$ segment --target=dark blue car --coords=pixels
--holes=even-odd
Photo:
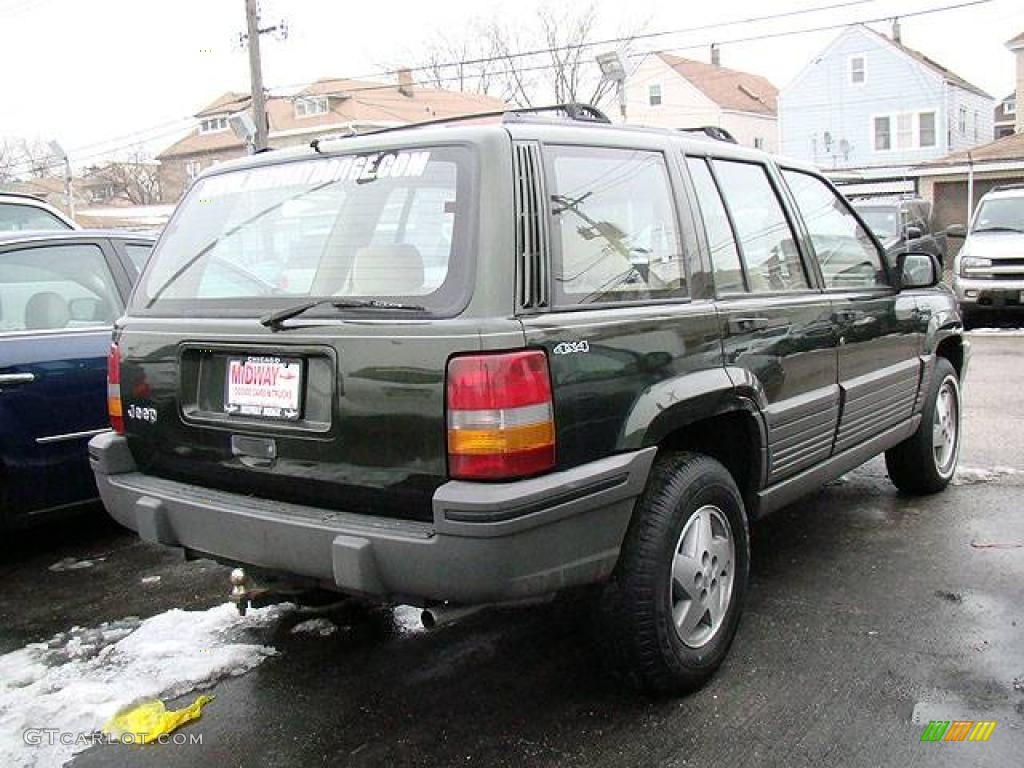
[[[0,233],[0,528],[19,527],[61,511],[69,511],[96,500],[97,492],[87,458],[88,439],[108,428],[106,402],[106,363],[113,321],[121,314],[132,286],[155,241],[151,236],[120,232],[79,230],[73,231]]]

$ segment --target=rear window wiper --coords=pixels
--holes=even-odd
[[[284,321],[298,316],[315,307],[328,305],[338,309],[361,309],[411,311],[426,311],[425,306],[372,299],[367,300],[347,299],[320,299],[284,308],[268,314],[260,318],[260,323],[272,329],[278,329]]]
[[[975,229],[974,232],[1014,232],[1019,233],[1024,232],[1024,230],[1015,227],[1000,225],[985,227]]]

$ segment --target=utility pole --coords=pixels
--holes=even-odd
[[[251,104],[253,121],[255,125],[255,135],[253,141],[254,152],[267,148],[268,133],[265,96],[263,85],[260,54],[260,35],[258,11],[256,0],[245,0],[247,28],[247,39],[251,84]]]

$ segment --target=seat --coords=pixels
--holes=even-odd
[[[68,302],[59,294],[51,291],[37,293],[32,296],[26,304],[25,311],[25,329],[30,330],[42,330],[61,329],[66,327],[70,319],[70,313]]]
[[[356,252],[351,281],[352,295],[388,296],[418,295],[422,293],[425,278],[423,257],[416,247],[408,244],[392,244],[363,247]]]

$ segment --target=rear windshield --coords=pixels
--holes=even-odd
[[[67,230],[72,229],[68,224],[44,209],[31,205],[0,203],[0,232],[13,231],[58,230]]]
[[[315,298],[378,299],[417,305],[442,315],[458,310],[467,282],[467,208],[472,198],[469,150],[457,147],[430,147],[389,152],[326,157],[258,167],[210,176],[193,185],[150,258],[133,302],[133,312],[177,316],[208,312],[224,315],[253,316]]]

